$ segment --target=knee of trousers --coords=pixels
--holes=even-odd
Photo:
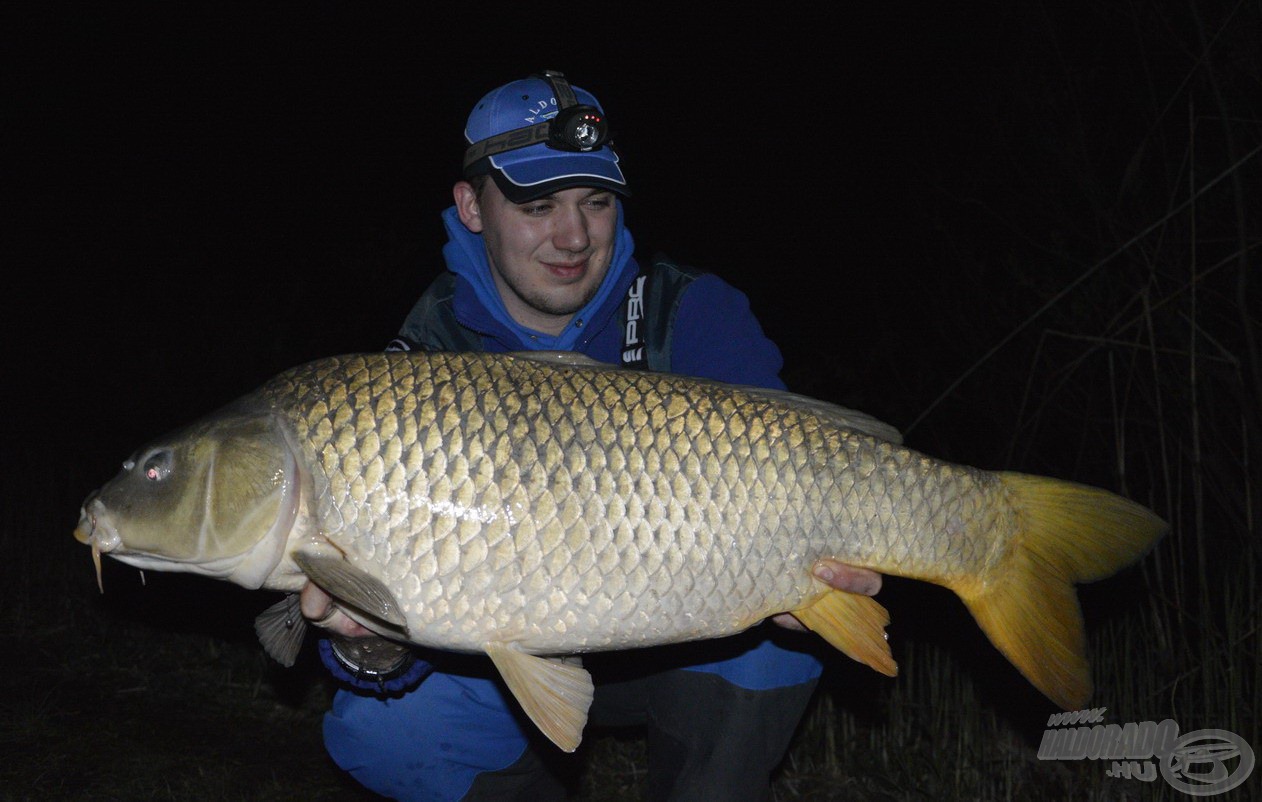
[[[382,698],[341,689],[335,696],[332,708],[324,717],[323,732],[326,749],[335,762],[364,786],[391,799],[444,801],[462,799],[480,773],[503,769],[519,759],[528,744],[523,728],[495,680],[434,673],[411,691],[398,697]]]

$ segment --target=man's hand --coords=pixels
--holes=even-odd
[[[333,605],[331,597],[315,584],[308,581],[303,588],[300,595],[300,608],[303,615],[314,625],[325,629],[334,634],[349,638],[372,636],[376,634],[351,619]]]
[[[869,596],[875,596],[882,586],[882,579],[880,574],[867,569],[855,567],[830,559],[821,559],[812,566],[812,574],[824,583],[837,590]],[[803,630],[807,629],[789,613],[783,613],[772,617],[772,621],[781,626],[792,629]]]
[[[315,584],[308,581],[300,593],[300,608],[303,615],[314,625],[326,630],[330,660],[324,660],[332,670],[334,661],[345,675],[342,679],[361,689],[387,691],[395,691],[418,681],[431,670],[428,664],[416,658],[410,645],[387,639],[357,623],[334,605],[331,597]]]

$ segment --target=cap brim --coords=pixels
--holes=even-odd
[[[581,153],[559,150],[540,144],[530,147],[494,155],[490,159],[497,185],[509,200],[519,203],[535,199],[562,189],[584,186],[596,186],[629,196],[626,179],[621,170],[616,152],[608,146],[589,153]]]
[[[501,171],[492,169],[490,173],[501,193],[510,201],[517,204],[527,203],[563,190],[578,187],[592,187],[610,190],[624,196],[631,194],[624,184],[617,184],[601,177],[577,175],[554,179],[538,184],[526,186],[516,185]]]

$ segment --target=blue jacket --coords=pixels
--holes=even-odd
[[[562,334],[554,336],[526,329],[509,316],[494,287],[481,236],[464,229],[453,206],[442,214],[449,240],[443,251],[450,274],[437,281],[418,301],[399,330],[403,340],[433,350],[463,339],[464,347],[492,352],[532,350],[575,350],[603,362],[619,364],[624,326],[618,312],[640,268],[632,254],[634,242],[623,224],[620,204],[615,246],[607,276],[593,300],[578,312]],[[713,274],[699,274],[677,301],[668,367],[673,373],[774,388],[784,388],[778,375],[783,363],[779,350],[762,332],[745,295]],[[453,338],[448,331],[454,324],[463,328],[462,338]],[[667,262],[660,269],[681,270]],[[435,343],[435,328],[439,333],[439,343]]]

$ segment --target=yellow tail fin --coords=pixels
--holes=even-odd
[[[1018,530],[1005,557],[990,567],[983,576],[951,583],[987,636],[1033,685],[1064,709],[1084,709],[1092,691],[1082,618],[1073,583],[1093,581],[1109,576],[1142,556],[1164,532],[1166,524],[1146,508],[1108,491],[1058,480],[1004,472],[1000,476],[1017,516]]]

